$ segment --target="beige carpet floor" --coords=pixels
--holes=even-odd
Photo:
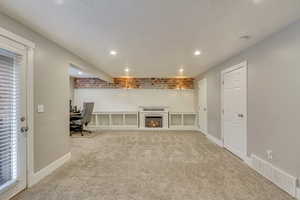
[[[230,153],[208,141],[204,135],[196,132],[103,132],[92,138],[72,138],[72,160],[64,166],[32,188],[18,195],[14,200],[292,200],[290,196],[259,175]]]

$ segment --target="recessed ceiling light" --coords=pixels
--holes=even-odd
[[[200,50],[196,50],[194,53],[195,56],[197,56],[201,55],[202,52]]]
[[[117,55],[117,51],[113,50],[111,50],[110,53],[110,55],[114,55],[113,56]]]
[[[253,0],[254,3],[257,4],[261,3],[263,1],[261,0]]]
[[[125,68],[124,70],[125,72],[129,72],[131,70],[129,68]]]

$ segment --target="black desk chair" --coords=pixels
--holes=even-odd
[[[84,103],[83,106],[83,110],[81,116],[72,116],[70,119],[70,135],[72,135],[72,132],[81,132],[82,137],[83,136],[83,132],[86,132],[91,133],[91,131],[86,130],[85,131],[84,126],[86,126],[91,122],[93,110],[94,108],[94,103]]]

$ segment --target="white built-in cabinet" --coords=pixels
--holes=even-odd
[[[92,116],[92,120],[90,124],[89,123],[89,128],[96,130],[99,129],[118,129],[122,130],[131,129],[139,129],[139,112],[95,112]],[[195,112],[169,112],[169,124],[168,128],[171,130],[197,130],[198,124],[198,114]]]
[[[119,129],[133,129],[138,128],[138,112],[95,112],[97,113],[93,113],[91,122],[89,125],[90,128],[103,129],[114,129],[112,128]]]
[[[197,113],[193,112],[170,112],[169,115],[169,127],[170,129],[189,130],[193,130],[197,129]]]

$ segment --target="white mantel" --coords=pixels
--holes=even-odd
[[[142,112],[147,112],[151,111],[156,112],[169,112],[169,106],[139,106],[139,111]]]

